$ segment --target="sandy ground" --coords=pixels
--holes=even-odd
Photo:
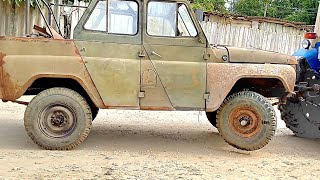
[[[102,110],[93,124],[93,128],[87,140],[77,148],[71,151],[48,151],[39,149],[27,136],[24,130],[23,121],[24,106],[11,103],[0,103],[0,179],[320,179],[320,141],[303,139],[293,136],[290,130],[286,129],[283,122],[279,121],[276,135],[268,146],[258,151],[252,152],[246,152],[235,149],[224,142],[215,128],[211,127],[203,113],[195,112],[153,112],[114,110]]]

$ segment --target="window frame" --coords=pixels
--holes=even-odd
[[[140,6],[137,0],[116,0],[119,1],[125,1],[132,2],[136,3],[137,7],[137,19],[136,28],[137,30],[135,34],[130,34],[116,33],[112,33],[108,32],[109,14],[109,0],[99,0],[94,6],[92,10],[85,20],[82,28],[87,31],[96,32],[104,33],[110,35],[114,35],[131,36],[137,36],[139,34],[140,30],[139,26],[140,24],[140,10],[141,12]],[[100,1],[105,1],[106,3],[106,30],[104,31],[98,30],[94,30],[85,28],[85,26],[87,22],[91,16],[94,10]]]
[[[191,36],[177,36],[179,37],[183,37],[187,38],[185,37],[195,38],[199,36],[199,32],[195,23],[190,13],[188,6],[184,3],[180,3],[180,4],[185,6],[186,9],[191,22],[192,22],[192,24],[196,32],[196,35],[194,36],[189,35]],[[178,9],[177,19],[179,19],[178,15],[179,13],[179,6]],[[180,14],[182,21],[183,21],[182,17]],[[187,25],[184,23],[186,27],[187,29]],[[177,27],[178,29],[178,24]],[[177,21],[178,23],[178,20]]]
[[[191,15],[188,6],[184,2],[180,2],[166,1],[154,0],[150,0],[152,1],[148,1],[146,9],[146,28],[145,26],[146,31],[146,35],[150,37],[156,37],[161,38],[159,37],[168,38],[189,38],[191,39],[199,37],[199,32]],[[148,33],[148,18],[149,14],[148,11],[149,3],[151,3],[152,2],[169,3],[176,3],[177,5],[176,23],[176,32],[175,32],[177,35],[178,25],[178,20],[179,8],[179,4],[184,5],[186,6],[187,12],[194,27],[196,31],[196,36],[176,36],[178,35],[172,36],[166,36],[152,35]]]

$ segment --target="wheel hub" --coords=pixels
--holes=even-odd
[[[64,116],[63,112],[59,111],[56,111],[56,113],[55,111],[51,117],[51,123],[53,126],[62,127],[67,124],[67,120],[68,121],[66,117]]]
[[[240,125],[244,127],[249,125],[251,120],[253,120],[251,118],[247,116],[242,116],[244,117],[241,117],[239,121],[240,121]]]
[[[41,116],[39,120],[40,124],[39,124],[43,132],[48,136],[54,138],[58,138],[66,136],[71,133],[75,128],[77,119],[75,113],[72,108],[69,107],[64,105],[52,105],[43,109]]]
[[[233,111],[232,110],[229,116],[229,126],[232,131],[236,134],[241,137],[247,138],[251,138],[258,134],[261,131],[262,127],[262,121],[258,113],[254,108],[247,106],[236,107]]]

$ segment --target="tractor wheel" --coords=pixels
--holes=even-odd
[[[320,102],[320,96],[315,92],[299,92],[294,96],[287,99],[286,104],[279,105],[279,109],[281,112],[281,118],[285,121],[286,125],[296,136],[305,138],[314,139],[320,139],[320,120],[319,115],[320,110],[319,106]],[[299,63],[297,66],[297,78],[298,82],[306,82],[310,88],[311,87],[316,84],[320,84],[320,80],[316,76],[313,71],[309,66],[306,59],[299,59]]]
[[[216,119],[217,111],[213,111],[215,112],[206,112],[207,119],[208,119],[212,126],[213,125],[215,127],[217,127],[217,123]]]
[[[318,106],[315,106],[305,101],[295,101],[297,102],[292,101],[288,101],[286,102],[288,103],[279,105],[279,109],[281,113],[281,118],[285,121],[286,125],[296,136],[305,138],[314,139],[320,139],[320,127],[319,112],[320,110]]]
[[[267,145],[275,133],[276,127],[276,119],[275,112],[272,106],[265,97],[257,93],[249,91],[244,91],[232,95],[227,98],[220,107],[217,113],[217,124],[219,132],[226,142],[235,147],[242,150],[251,151],[257,150]]]
[[[25,128],[27,133],[36,144],[41,147],[48,150],[70,150],[82,143],[87,137],[91,129],[92,120],[92,116],[90,108],[86,100],[81,95],[74,91],[66,88],[53,88],[42,91],[34,98],[32,100],[27,107],[25,112],[24,121]]]

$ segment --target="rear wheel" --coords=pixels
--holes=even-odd
[[[244,91],[232,95],[227,98],[223,103],[219,109],[217,115],[217,124],[219,132],[226,142],[235,147],[242,150],[251,151],[260,149],[268,144],[275,132],[276,128],[276,119],[275,112],[272,106],[265,97],[257,93],[248,91]]]
[[[24,119],[25,128],[27,133],[36,144],[45,149],[52,150],[68,150],[73,148],[82,143],[87,137],[91,129],[91,125],[92,117],[91,110],[86,100],[81,95],[74,91],[66,88],[51,88],[40,93],[30,102],[26,109]]]

